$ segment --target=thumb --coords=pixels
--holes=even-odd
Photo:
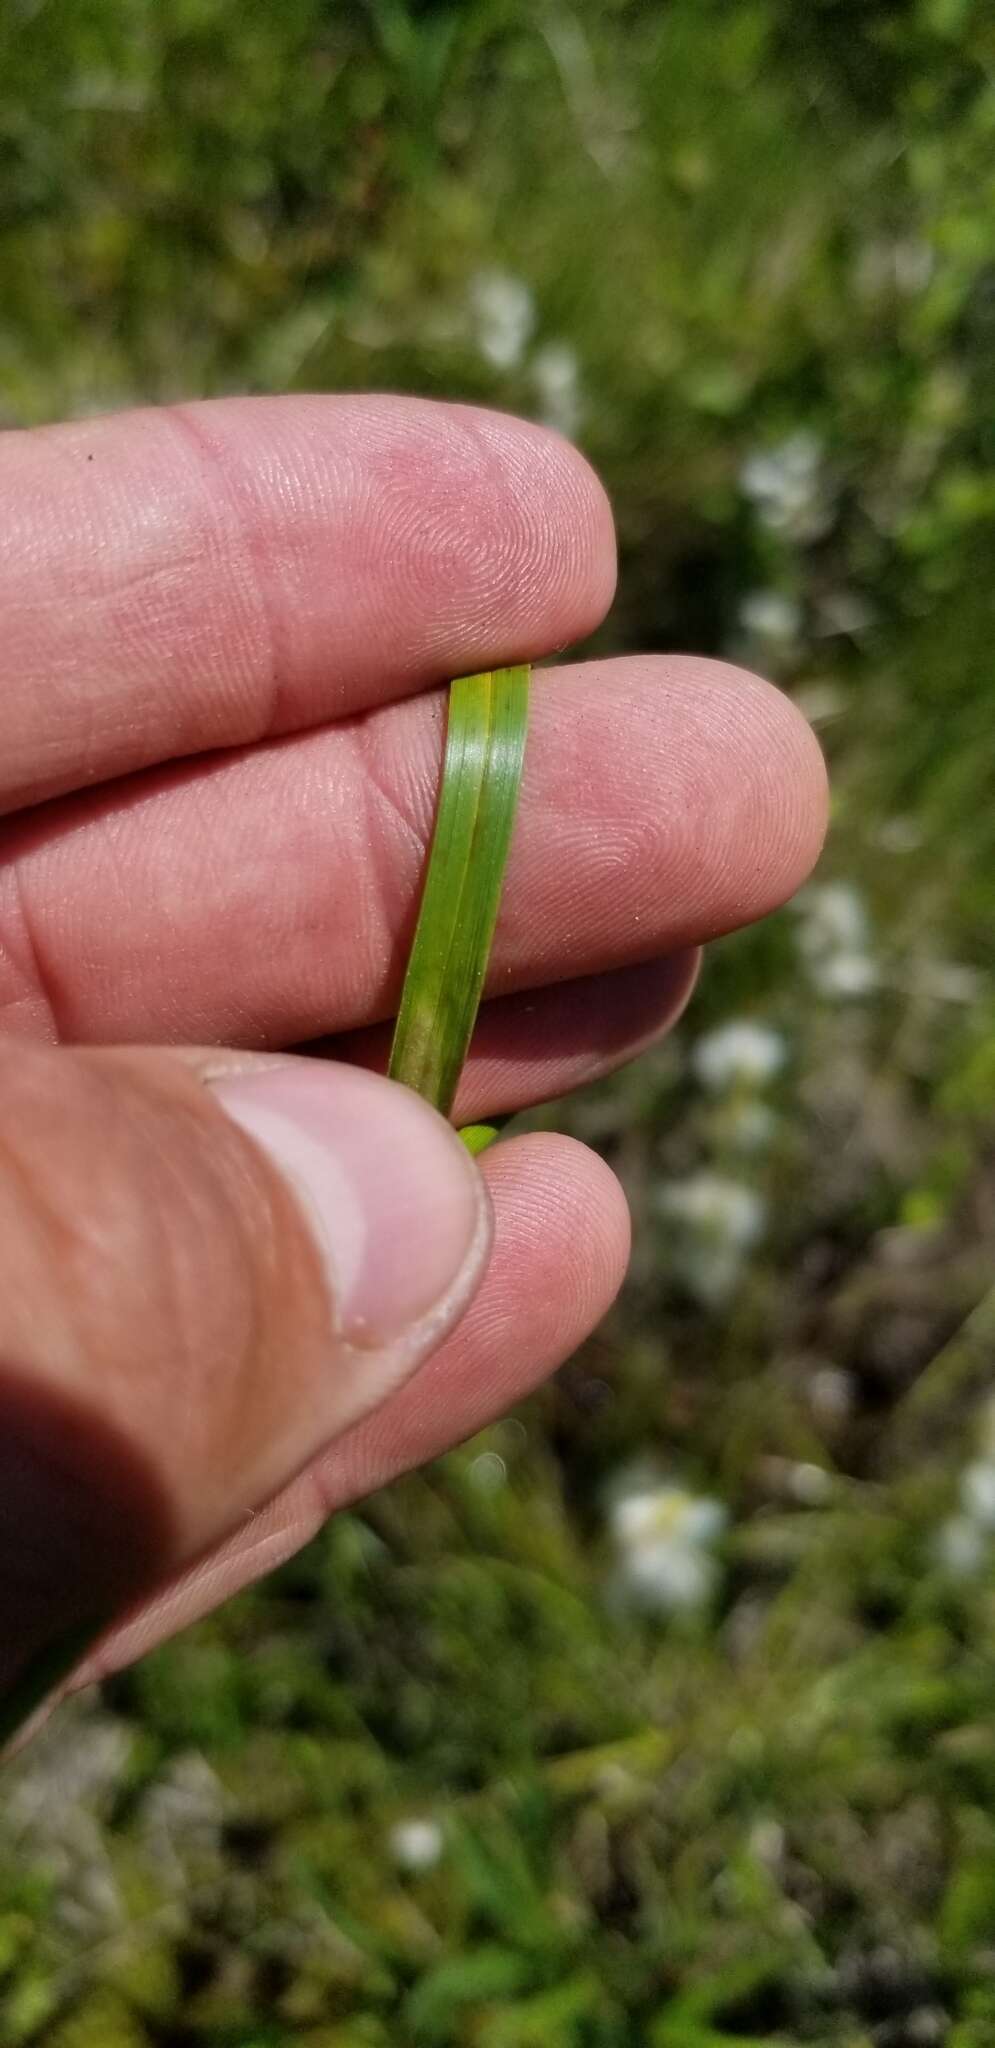
[[[333,1063],[221,1053],[36,1048],[9,1042],[0,1057],[0,1697],[66,1633],[108,1620],[124,1602],[216,1541],[277,1490],[332,1437],[382,1400],[443,1339],[472,1294],[489,1251],[490,1221],[482,1180],[453,1130],[414,1094],[377,1076]]]

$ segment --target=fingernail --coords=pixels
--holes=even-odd
[[[296,1190],[323,1255],[340,1334],[348,1343],[373,1349],[390,1346],[429,1317],[452,1311],[454,1296],[469,1293],[486,1256],[490,1216],[482,1182],[457,1134],[414,1093],[378,1076],[330,1063],[300,1060],[221,1078],[211,1085],[227,1113],[256,1141]]]

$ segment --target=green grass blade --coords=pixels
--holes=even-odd
[[[439,805],[421,906],[405,980],[389,1064],[390,1075],[417,1090],[446,1116],[451,1110],[478,1009],[494,933],[520,785],[527,728],[530,668],[519,666],[456,679],[450,687],[448,728]]]
[[[461,1127],[459,1134],[468,1151],[475,1156],[489,1148],[498,1138],[503,1124],[508,1119],[501,1119],[492,1123],[477,1123]]]

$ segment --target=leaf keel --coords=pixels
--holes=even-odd
[[[528,721],[530,667],[523,665],[460,678],[451,683],[446,744],[438,810],[421,904],[405,980],[388,1069],[389,1075],[415,1089],[445,1115],[450,1113],[477,1015],[497,919],[522,774]],[[483,1126],[473,1126],[472,1150],[483,1150]]]

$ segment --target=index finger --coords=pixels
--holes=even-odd
[[[463,672],[548,653],[594,629],[612,600],[615,572],[613,528],[605,493],[582,456],[558,435],[529,423],[480,409],[390,396],[298,397],[220,400],[140,411],[0,437],[0,597],[1,811],[180,756],[254,741],[351,714]]]

